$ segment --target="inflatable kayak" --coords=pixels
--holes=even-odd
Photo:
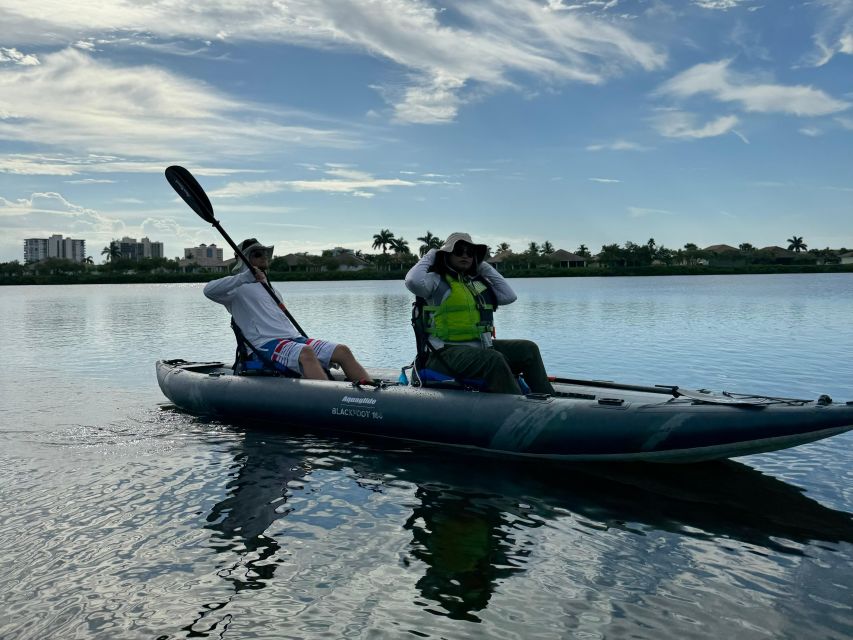
[[[400,370],[371,370],[379,382],[377,386],[359,386],[343,380],[321,381],[263,376],[235,375],[230,367],[218,362],[202,363],[171,360],[156,362],[158,383],[166,397],[177,407],[192,414],[266,423],[279,427],[317,429],[478,449],[491,453],[572,461],[637,461],[690,462],[734,457],[783,449],[826,438],[853,429],[853,402],[838,403],[825,396],[812,400],[682,389],[675,386],[642,386],[593,381],[557,379],[554,396],[534,394],[523,396],[482,393],[456,388],[417,387],[398,383]]]

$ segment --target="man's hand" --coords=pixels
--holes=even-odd
[[[255,276],[256,281],[262,283],[262,284],[267,283],[267,278],[265,273],[261,269],[253,267],[253,271]]]

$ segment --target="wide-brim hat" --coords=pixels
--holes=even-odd
[[[254,238],[250,238],[239,243],[238,247],[248,259],[251,253],[251,252],[260,249],[266,252],[268,261],[272,260],[274,245],[267,246],[262,244]],[[245,265],[235,253],[235,263],[232,269],[232,272],[236,272],[242,269]]]
[[[488,245],[475,243],[469,234],[460,232],[454,232],[447,238],[442,246],[437,250],[448,253],[452,253],[457,243],[462,242],[472,245],[475,249],[475,260],[480,263],[483,262],[488,255]]]

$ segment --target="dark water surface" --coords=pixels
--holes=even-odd
[[[0,506],[0,638],[711,638],[852,638],[853,626],[853,433],[787,451],[701,465],[536,465],[317,434],[290,434],[194,418],[168,408],[157,387],[153,365],[156,358],[231,359],[232,343],[225,310],[203,298],[200,284],[0,287]],[[520,301],[498,312],[499,337],[535,337],[551,373],[625,381],[853,400],[853,275],[821,275],[513,280]],[[279,284],[296,319],[313,334],[346,341],[368,366],[402,365],[412,350],[408,295],[400,282]]]

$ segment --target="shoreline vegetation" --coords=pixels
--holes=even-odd
[[[586,245],[581,244],[574,253],[556,248],[549,242],[530,242],[526,250],[515,253],[506,242],[489,249],[490,257],[486,260],[508,278],[719,275],[811,273],[853,273],[853,264],[847,263],[853,254],[846,249],[809,249],[800,235],[787,239],[788,248],[773,246],[758,248],[747,242],[736,247],[722,244],[701,248],[690,242],[681,249],[668,249],[651,238],[647,242],[603,245],[600,252],[593,256]],[[0,263],[0,285],[159,283],[182,283],[205,282],[228,275],[235,260],[222,260],[222,249],[205,245],[185,250],[185,258],[138,258],[122,255],[121,245],[114,241],[101,250],[106,262],[97,266],[91,256],[79,263],[63,258],[49,258],[25,264],[16,261]],[[386,228],[373,236],[373,248],[382,252],[373,254],[337,247],[315,255],[302,252],[273,257],[268,276],[271,281],[320,281],[401,280],[418,259],[431,249],[439,249],[445,241],[428,231],[421,237],[417,255],[410,249],[408,241]]]
[[[507,278],[580,277],[671,276],[772,274],[819,273],[853,273],[853,264],[790,264],[752,264],[733,266],[690,265],[661,265],[610,267],[579,267],[563,268],[551,267],[517,268],[501,272]],[[69,273],[0,274],[0,285],[114,284],[155,283],[188,283],[207,282],[229,274],[206,272],[170,272],[148,271],[124,272],[93,270]],[[277,282],[383,280],[402,280],[408,269],[378,270],[369,268],[357,271],[269,271],[269,280]]]

